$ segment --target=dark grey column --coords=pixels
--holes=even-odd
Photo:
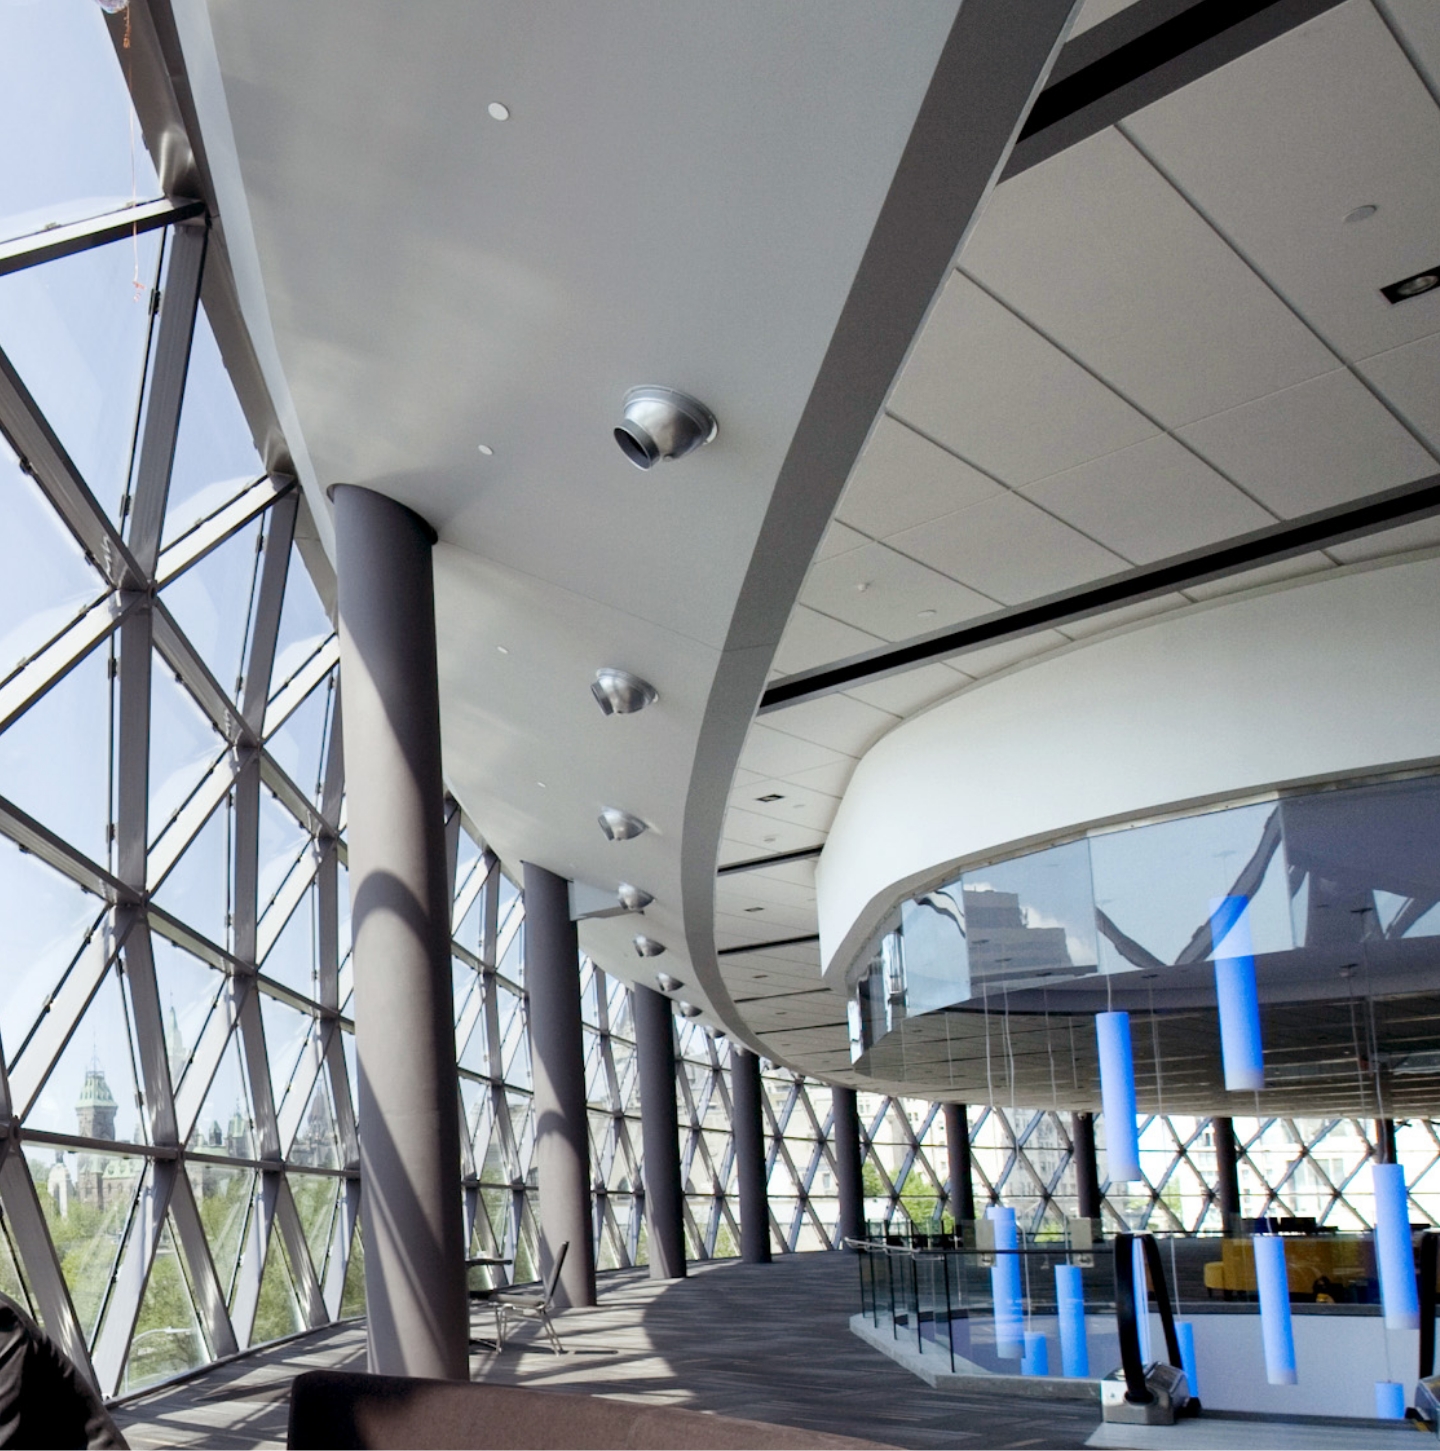
[[[449,951],[450,912],[445,851],[430,526],[402,505],[367,489],[339,484],[331,490],[334,502],[354,955],[360,1146],[370,1371],[468,1381],[468,1325],[461,1198],[456,1060]]]
[[[674,1018],[671,1000],[654,990],[637,984],[632,991],[643,1129],[643,1160],[650,1278],[671,1280],[687,1274],[683,1214],[683,1188],[680,1175]]]
[[[1078,1218],[1099,1221],[1102,1217],[1102,1209],[1093,1112],[1072,1114],[1072,1140],[1076,1180]]]
[[[577,929],[570,915],[568,882],[534,863],[523,864],[525,911],[525,962],[534,1081],[535,1146],[541,1229],[541,1274],[547,1276],[562,1243],[569,1245],[557,1292],[557,1303],[566,1306],[594,1306],[596,1299]]]
[[[767,1183],[761,1074],[758,1056],[742,1048],[734,1047],[731,1056],[732,1112],[741,1226],[741,1257],[745,1263],[769,1263],[772,1257]]]
[[[1375,1135],[1375,1160],[1380,1163],[1392,1164],[1398,1162],[1397,1152],[1396,1126],[1393,1119],[1378,1118],[1374,1121]]]
[[[841,1247],[845,1239],[863,1239],[865,1235],[864,1204],[858,1111],[856,1091],[852,1088],[834,1087],[832,1091],[833,1119],[833,1148],[836,1162],[839,1215],[837,1230],[837,1247]]]
[[[1232,1119],[1228,1117],[1217,1117],[1210,1120],[1216,1153],[1217,1179],[1216,1193],[1223,1220],[1224,1231],[1229,1234],[1234,1226],[1232,1222],[1242,1214],[1238,1172],[1238,1148],[1234,1133]]]
[[[944,1106],[944,1114],[949,1162],[949,1199],[952,1216],[956,1222],[975,1220],[975,1211],[972,1174],[972,1158],[967,1105],[947,1102]]]

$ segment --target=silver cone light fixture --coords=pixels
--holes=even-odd
[[[628,912],[641,912],[654,901],[653,895],[629,883],[620,883],[617,892],[617,897],[620,905]]]
[[[634,937],[633,942],[636,953],[643,958],[652,958],[661,955],[667,950],[664,944],[644,934],[639,934]]]
[[[638,817],[618,808],[611,807],[603,810],[598,818],[602,831],[610,841],[628,840],[640,835],[648,829],[647,823]]]
[[[658,700],[658,693],[652,685],[631,673],[621,669],[608,667],[598,670],[591,690],[604,715],[636,713]]]
[[[642,470],[648,470],[658,462],[676,460],[712,441],[717,433],[717,423],[711,411],[691,396],[676,390],[655,386],[644,386],[631,389],[625,396],[622,422],[613,430],[616,442],[629,460]]]
[[[656,981],[661,991],[667,994],[673,993],[684,987],[683,981],[669,974],[662,972],[657,972],[655,976]]]
[[[701,1007],[682,1001],[678,1005],[678,1011],[682,1017],[692,1020],[701,1016],[703,1010]]]

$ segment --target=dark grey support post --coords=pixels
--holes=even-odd
[[[1102,1218],[1102,1207],[1093,1113],[1084,1112],[1072,1114],[1072,1141],[1076,1181],[1078,1218],[1098,1221]]]
[[[557,1291],[557,1303],[568,1307],[594,1306],[596,1298],[577,930],[570,914],[568,881],[541,867],[527,862],[523,867],[525,910],[525,960],[533,1066],[536,1136],[534,1158],[537,1170],[541,1236],[541,1274],[547,1276],[562,1243],[569,1246]]]
[[[637,984],[632,991],[642,1115],[644,1177],[650,1278],[671,1280],[687,1276],[683,1212],[683,1188],[680,1175],[674,1016],[671,1001],[653,989]]]
[[[1396,1125],[1393,1119],[1377,1118],[1375,1122],[1375,1158],[1377,1163],[1390,1164],[1398,1162],[1397,1153]]]
[[[1217,1179],[1216,1190],[1225,1233],[1232,1233],[1241,1214],[1241,1202],[1238,1169],[1238,1149],[1231,1117],[1217,1117],[1210,1120],[1216,1153]]]
[[[958,1226],[961,1222],[975,1220],[975,1210],[972,1175],[972,1157],[967,1105],[947,1102],[944,1109],[949,1166],[949,1199],[952,1216]]]
[[[770,1264],[772,1258],[768,1198],[761,1073],[759,1057],[744,1048],[734,1047],[731,1057],[732,1109],[741,1227],[741,1258],[746,1263]]]
[[[833,1119],[833,1146],[836,1162],[839,1215],[837,1230],[837,1247],[842,1247],[846,1239],[860,1240],[865,1237],[864,1210],[860,1132],[856,1091],[852,1088],[834,1087],[832,1091]]]
[[[416,514],[382,494],[341,484],[331,490],[334,503],[354,950],[362,1197],[370,1371],[468,1381],[468,1326],[461,1199],[456,1061],[449,951],[450,915],[445,852],[432,562],[433,531]]]

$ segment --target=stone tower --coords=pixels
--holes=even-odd
[[[115,1124],[117,1105],[109,1088],[103,1071],[96,1061],[86,1072],[81,1094],[76,1104],[77,1132],[83,1137],[95,1139],[112,1140],[116,1139]]]

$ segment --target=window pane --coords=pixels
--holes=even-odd
[[[258,546],[262,531],[262,521],[257,521],[232,536],[203,557],[162,592],[161,598],[223,690],[238,699],[261,562]]]
[[[150,843],[155,842],[223,751],[224,744],[211,722],[157,652],[152,661],[149,821]]]

